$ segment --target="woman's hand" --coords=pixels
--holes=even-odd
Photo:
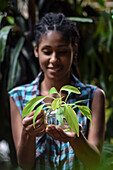
[[[64,132],[61,128],[57,127],[56,127],[53,125],[49,125],[46,129],[46,133],[53,138],[53,139],[58,140],[61,142],[65,142],[64,143],[68,142],[72,142],[77,136],[77,135],[74,131],[69,133],[68,134]],[[79,128],[80,130],[81,132],[81,124]]]
[[[22,120],[22,122],[24,129],[26,132],[27,133],[32,136],[35,137],[37,137],[43,135],[45,132],[44,116],[44,110],[43,110],[37,115],[35,123],[35,129],[33,126],[33,118],[35,111],[32,112]]]

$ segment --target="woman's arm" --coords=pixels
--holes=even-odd
[[[101,154],[104,140],[105,128],[105,95],[103,91],[99,89],[96,89],[93,100],[92,105],[92,109],[91,107],[92,113],[92,120],[93,124],[92,128],[91,125],[89,130],[88,137],[88,141],[80,132],[80,137],[75,139],[76,140],[71,141],[70,143],[76,154],[80,161],[81,160],[84,164],[84,165],[90,169],[95,169],[97,168],[100,162]]]
[[[91,107],[92,113],[92,120],[93,124],[92,128],[91,125],[89,131],[88,135],[88,139],[87,140],[81,132],[80,131],[80,136],[78,137],[77,138],[75,132],[73,132],[69,134],[64,133],[62,129],[58,128],[54,127],[56,126],[51,126],[46,129],[46,131],[49,135],[55,139],[63,142],[67,142],[69,141],[76,155],[81,162],[87,167],[92,170],[97,168],[100,162],[102,148],[104,140],[105,126],[105,95],[103,91],[99,89],[96,89],[95,92],[92,104],[92,109]]]
[[[45,129],[44,127],[43,120],[43,115],[41,114],[38,115],[42,118],[37,119],[36,126],[37,128],[39,124],[43,124],[38,128],[33,129],[33,118],[34,112],[33,112],[27,116],[27,117],[22,120],[22,119],[21,115],[16,105],[11,97],[10,98],[10,102],[11,118],[11,122],[13,137],[16,149],[17,155],[18,164],[25,170],[25,169],[28,170],[32,169],[34,166],[35,161],[36,147],[36,136],[39,136],[43,134]]]
[[[22,123],[22,118],[20,113],[16,105],[11,97],[10,98],[11,115],[11,122],[13,137],[16,149],[17,155],[18,164],[24,169],[30,169],[34,166],[35,158],[35,138],[34,138],[26,133],[25,129]]]

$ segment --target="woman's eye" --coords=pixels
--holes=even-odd
[[[66,49],[65,51],[59,51],[58,53],[62,55],[62,54],[66,54],[67,53]]]
[[[52,53],[49,51],[44,51],[42,52],[46,55],[50,55]]]

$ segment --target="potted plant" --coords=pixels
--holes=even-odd
[[[72,93],[80,94],[80,92],[76,87],[68,85],[66,85],[62,87],[59,92],[57,91],[55,87],[52,87],[49,92],[48,95],[48,96],[39,96],[32,99],[26,104],[23,110],[22,114],[22,118],[23,118],[33,111],[34,109],[38,104],[40,104],[37,108],[36,109],[33,118],[33,125],[35,129],[35,121],[38,114],[42,109],[46,110],[46,122],[45,122],[46,124],[48,120],[47,116],[48,116],[52,117],[53,115],[57,117],[55,118],[60,122],[61,126],[65,126],[64,125],[64,117],[66,121],[65,122],[68,123],[70,130],[72,130],[76,132],[78,137],[79,135],[79,125],[76,113],[74,110],[74,109],[78,107],[78,108],[84,116],[85,116],[89,119],[90,119],[92,125],[92,123],[91,112],[88,106],[78,105],[78,103],[85,101],[87,100],[80,100],[73,103],[69,104],[66,103],[68,98],[71,92]],[[63,90],[68,92],[68,94],[65,100],[64,101],[62,100],[63,98],[61,95],[61,91],[63,91]],[[45,103],[41,104],[40,103],[46,98],[51,98],[54,100],[50,103]],[[57,98],[56,98],[49,96],[50,95],[54,93],[57,93],[59,97]],[[66,130],[64,127],[65,130],[63,131],[68,131],[69,129]],[[51,113],[53,112],[53,114]],[[51,111],[52,109],[52,112]]]

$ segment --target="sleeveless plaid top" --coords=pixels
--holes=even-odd
[[[82,168],[84,168],[83,167],[82,163],[78,160],[69,143],[69,142],[66,143],[60,142],[57,140],[55,140],[46,133],[39,137],[36,137],[36,169],[41,170],[68,170],[75,169],[73,170],[78,170]],[[21,114],[24,107],[29,100],[35,97],[40,95],[40,91],[39,88],[43,73],[41,71],[34,81],[29,84],[23,85],[15,88],[10,91],[9,93],[13,99],[17,106]],[[67,102],[70,103],[76,102],[76,101],[80,100],[91,99],[81,103],[81,104],[87,106],[91,109],[91,105],[96,87],[96,86],[81,83],[74,75],[71,75],[71,80],[70,85],[72,85],[80,89],[81,94],[76,94],[72,93],[69,97]],[[78,119],[79,123],[83,126],[82,132],[86,137],[87,138],[89,122],[87,118],[82,115],[79,109],[75,109]]]

